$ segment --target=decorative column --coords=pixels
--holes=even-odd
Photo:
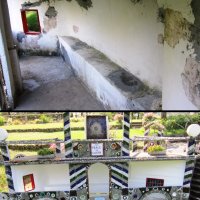
[[[124,112],[124,118],[123,131],[123,135],[122,150],[122,156],[129,156],[130,150],[129,151],[130,140],[129,136],[130,126],[130,112]]]
[[[73,149],[71,137],[70,126],[70,114],[71,113],[68,112],[64,113],[64,135],[65,151],[65,156],[66,158],[73,157]]]
[[[7,181],[9,190],[10,193],[14,193],[15,192],[14,185],[13,181],[12,174],[11,166],[5,165],[5,169]],[[4,163],[8,161],[10,161],[9,149],[8,148],[7,144],[6,144],[2,146],[1,145],[1,150],[4,162]]]
[[[195,154],[195,139],[191,137],[188,142],[188,156],[190,156],[186,159],[186,164],[184,178],[183,186],[186,188],[188,188],[188,193],[190,188],[192,178],[195,165],[195,159],[193,157],[189,157],[192,156]]]

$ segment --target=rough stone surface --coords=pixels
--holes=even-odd
[[[185,68],[183,73],[182,74],[182,80],[184,89],[187,96],[192,103],[200,109],[200,63],[198,63],[195,59],[191,58],[188,58],[186,62]]]
[[[81,83],[74,75],[70,67],[66,65],[64,61],[59,57],[44,57],[35,56],[31,57],[23,57],[20,61],[23,80],[25,91],[19,99],[18,105],[15,110],[60,110],[58,109],[67,110],[104,110],[104,108],[90,93]]]
[[[200,61],[200,1],[198,0],[192,0],[191,5],[193,12],[195,18],[194,25],[192,25],[190,29],[191,31],[191,38],[190,40],[192,41],[194,50],[195,50],[196,58],[199,63]]]

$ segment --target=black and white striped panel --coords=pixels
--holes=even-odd
[[[65,156],[66,158],[74,156],[73,155],[73,150],[71,137],[70,126],[70,116],[69,112],[65,112],[67,113],[64,113],[64,134],[65,150]]]
[[[6,165],[5,168],[6,175],[9,191],[10,193],[14,193],[15,192],[13,180],[11,167]],[[5,146],[1,146],[1,150],[4,162],[6,162],[10,160],[9,150],[7,145],[3,145]]]
[[[111,171],[111,186],[114,188],[127,188],[128,186],[128,177],[129,169],[128,171],[129,166],[128,163],[115,163],[110,165]]]
[[[130,150],[129,151],[130,141],[129,135],[130,127],[130,112],[125,112],[124,115],[124,120],[123,131],[123,135],[122,150],[122,156],[129,156]]]
[[[74,190],[82,189],[87,187],[87,165],[83,164],[70,164],[70,181],[71,189]]]

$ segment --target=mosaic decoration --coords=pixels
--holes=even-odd
[[[111,187],[116,189],[123,188],[127,188],[128,186],[128,171],[129,173],[128,169],[129,167],[128,163],[113,163],[115,164],[110,164],[111,170]]]
[[[73,145],[73,156],[76,157],[89,157],[90,155],[90,144],[86,141],[81,141],[79,142],[74,142]]]
[[[6,175],[9,191],[11,193],[13,193],[15,191],[14,186],[12,174],[11,166],[6,165],[5,168]],[[9,161],[10,159],[9,150],[7,145],[3,145],[2,147],[1,145],[1,151],[3,158],[4,162]]]
[[[105,142],[105,154],[104,152],[105,157],[117,157],[121,156],[121,147],[122,143],[118,141],[112,141],[108,142]]]
[[[11,143],[15,145],[15,142],[0,143],[5,166],[9,189],[10,193],[0,193],[0,200],[30,200],[50,199],[55,200],[89,200],[88,175],[88,169],[91,164],[99,162],[105,164],[109,167],[110,173],[109,172],[110,185],[110,198],[113,200],[143,200],[147,199],[149,200],[153,199],[166,200],[189,200],[189,192],[195,161],[194,153],[195,143],[193,139],[190,139],[188,143],[188,156],[164,157],[141,157],[135,158],[129,157],[130,140],[129,135],[130,125],[129,112],[124,113],[124,124],[123,141],[115,140],[107,140],[107,121],[106,117],[98,116],[88,116],[86,125],[90,132],[89,136],[90,140],[78,141],[73,141],[72,143],[70,132],[70,123],[69,114],[68,112],[64,114],[64,127],[65,157],[60,156],[61,149],[59,144],[64,141],[53,140],[29,141],[30,144],[35,144],[39,143],[46,144],[56,144],[56,149],[57,157],[54,159],[30,160],[17,162],[17,161],[10,162],[10,159],[7,144]],[[69,164],[70,191],[52,191],[21,193],[15,193],[12,176],[11,166],[14,165],[51,164],[58,164],[65,163]],[[183,187],[165,187],[143,188],[128,188],[129,162],[153,160],[157,161],[160,160],[175,160],[186,159],[187,157],[184,178]],[[103,144],[103,150],[101,147],[101,155],[96,155],[91,156],[91,144]],[[160,138],[153,137],[155,138],[141,138],[142,141],[160,141]],[[141,139],[135,138],[133,141],[133,150],[137,151],[137,143]],[[98,136],[99,138],[92,139],[94,135]],[[30,185],[30,180],[26,182]]]
[[[130,125],[130,114],[129,112],[125,112],[124,115],[124,122],[123,129],[124,127],[123,132],[123,136],[122,151],[122,155],[125,156],[129,156],[130,151],[129,149],[130,141],[129,137]]]
[[[71,157],[73,156],[73,152],[72,143],[70,129],[70,117],[69,112],[65,112],[67,113],[64,113],[64,133],[65,149],[65,156],[66,158]]]
[[[69,165],[70,173],[70,185],[72,190],[82,189],[87,187],[88,182],[87,177],[87,165],[85,164],[71,164]]]
[[[147,200],[145,199],[152,200],[158,199],[161,200],[188,200],[188,195],[183,194],[183,190],[182,187],[156,187],[152,188],[127,188],[121,189],[111,188],[111,199],[114,200]],[[47,191],[41,192],[19,193],[10,194],[6,193],[0,193],[0,199],[3,200],[42,200],[46,199],[51,200],[87,200],[89,199],[88,194],[88,190],[87,188],[83,188],[83,189],[67,191]]]
[[[107,123],[107,117],[105,116],[87,116],[86,119],[86,127],[87,139],[107,139],[107,134],[108,130]]]
[[[84,140],[86,141],[77,141],[73,142],[73,156],[76,157],[80,157],[78,158],[85,157],[90,157],[92,155],[91,150],[91,144],[96,143],[97,141],[97,140],[88,141]],[[102,143],[104,144],[103,153],[104,157],[120,157],[121,155],[121,148],[122,142],[117,140],[108,141],[104,140],[99,140],[98,139],[98,143]]]

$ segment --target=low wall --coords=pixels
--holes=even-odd
[[[75,38],[71,37],[59,37],[60,47],[61,52],[67,64],[71,65],[75,72],[78,76],[83,82],[103,104],[105,108],[111,109],[124,110],[128,110],[132,109],[137,110],[151,110],[160,109],[161,101],[161,93],[152,89],[151,89],[142,82],[135,76],[122,68],[118,65],[114,63],[110,60],[103,54],[99,51],[91,47],[79,40]]]

